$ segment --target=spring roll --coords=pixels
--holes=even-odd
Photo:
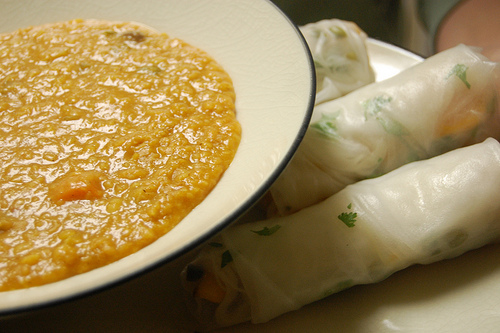
[[[315,66],[316,74],[316,104],[335,99],[359,88],[375,81],[375,77],[374,72],[370,64],[366,45],[367,35],[355,23],[336,19],[330,19],[308,24],[300,27],[301,32],[306,40],[311,52]]]
[[[383,280],[395,272],[415,264],[427,264],[461,255],[465,252],[499,240],[500,228],[500,144],[494,139],[490,138],[481,143],[458,149],[430,159],[407,164],[381,177],[365,180],[349,186],[322,202],[291,215],[266,220],[235,225],[222,232],[217,239],[203,248],[196,259],[183,271],[184,284],[200,316],[222,326],[248,321],[261,323],[354,285],[374,283]]]
[[[488,137],[500,137],[500,114],[498,105],[496,84],[498,64],[489,61],[473,49],[461,45],[435,55],[389,79],[363,87],[343,97],[316,106],[309,128],[297,152],[289,165],[270,189],[278,214],[285,215],[316,203],[339,191],[347,185],[363,179],[376,177],[386,173],[406,163],[435,156],[450,150],[483,141]]]

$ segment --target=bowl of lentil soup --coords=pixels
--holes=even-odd
[[[309,121],[314,101],[314,70],[307,46],[297,28],[269,1],[198,0],[194,1],[156,1],[84,2],[53,0],[38,2],[12,1],[5,4],[0,25],[2,64],[1,74],[2,156],[3,177],[0,222],[1,252],[0,271],[0,313],[11,313],[68,299],[107,287],[179,257],[208,239],[247,211],[266,191],[287,164],[301,140]],[[165,56],[166,45],[180,51],[169,58]],[[200,110],[209,111],[210,117],[200,116]],[[200,65],[210,71],[200,73]],[[163,76],[168,70],[175,76]],[[41,74],[45,80],[35,81]]]

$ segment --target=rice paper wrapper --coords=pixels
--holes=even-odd
[[[288,166],[273,185],[270,191],[280,215],[290,214],[327,198],[348,185],[364,179],[378,177],[407,163],[432,157],[457,148],[480,142],[489,137],[500,138],[500,112],[498,102],[498,75],[499,65],[488,60],[474,49],[464,45],[456,47],[435,55],[416,65],[388,79],[365,86],[345,96],[316,106],[312,118],[311,123],[301,144]]]
[[[227,326],[246,321],[261,323],[352,286],[377,282],[404,268],[414,264],[426,264],[458,256],[465,252],[499,240],[500,230],[500,144],[491,138],[481,143],[447,153],[431,159],[408,164],[379,178],[366,180],[353,184],[322,202],[288,216],[232,226],[221,233],[218,239],[206,246],[184,272],[184,283],[196,312],[214,326]],[[191,297],[197,288],[197,281],[186,281],[186,270],[196,267],[215,276],[219,285],[225,289],[225,298],[218,304]]]

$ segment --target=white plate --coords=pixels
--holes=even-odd
[[[329,333],[333,332],[352,333],[386,333],[390,332],[409,333],[446,333],[499,332],[500,322],[500,263],[498,256],[500,246],[489,246],[466,254],[458,258],[426,266],[414,266],[393,275],[381,283],[363,286],[357,286],[277,318],[265,324],[258,325],[244,324],[218,331],[218,333],[274,333],[278,332],[297,333]],[[1,322],[0,327],[6,332],[31,332],[40,327],[52,332],[170,332],[189,333],[190,318],[184,306],[178,274],[193,253],[189,253],[183,257],[135,280],[96,295]],[[383,43],[371,40],[369,44],[369,51],[378,78],[388,77],[407,67],[419,62],[421,58],[405,51]]]
[[[208,52],[232,77],[236,94],[237,117],[242,127],[242,136],[240,145],[232,163],[210,195],[170,232],[142,250],[104,267],[57,282],[38,287],[0,293],[0,313],[9,313],[63,300],[103,288],[171,260],[207,239],[246,211],[265,192],[282,170],[295,151],[307,127],[314,102],[315,86],[313,63],[306,44],[298,30],[271,2],[264,0],[193,0],[189,1],[167,0],[87,0],[83,1],[55,0],[36,1],[20,0],[8,0],[3,2],[0,14],[0,32],[8,32],[27,26],[81,18],[140,22],[187,42]]]

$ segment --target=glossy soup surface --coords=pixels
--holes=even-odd
[[[63,279],[113,262],[146,246],[170,230],[207,196],[232,161],[240,140],[241,129],[235,114],[235,95],[231,79],[225,71],[206,53],[179,40],[134,23],[75,20],[23,29],[0,36],[0,291],[40,285]]]

